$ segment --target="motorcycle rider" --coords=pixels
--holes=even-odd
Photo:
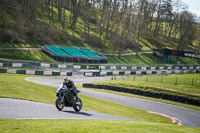
[[[72,82],[68,76],[65,76],[64,79],[63,85],[64,85],[68,88],[69,88],[70,91],[76,98],[77,94],[77,90],[73,82],[73,80]]]

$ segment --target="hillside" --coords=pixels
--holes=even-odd
[[[96,51],[102,53],[118,54],[118,56],[107,56],[110,63],[150,64],[164,64],[168,63],[172,64],[177,62],[187,64],[199,63],[200,60],[179,58],[171,58],[169,62],[157,61],[152,55],[130,56],[121,56],[122,53],[146,51],[158,48],[165,48],[180,49],[199,53],[200,49],[200,25],[194,22],[195,18],[189,11],[177,12],[169,8],[175,6],[173,3],[166,3],[168,0],[163,0],[163,3],[157,3],[142,1],[146,3],[132,3],[128,0],[127,3],[121,3],[118,1],[107,1],[107,3],[100,1],[92,1],[52,0],[31,1],[25,0],[21,1],[13,0],[2,1],[0,10],[1,14],[0,25],[0,48],[25,47],[40,47],[45,44],[62,45],[72,47],[83,47],[95,50]],[[6,58],[45,61],[51,61],[56,62],[42,53],[41,51],[24,51],[0,50],[0,58]],[[128,5],[120,9],[120,4]],[[151,9],[153,5],[158,8],[155,10]],[[156,16],[163,9],[165,12]],[[189,29],[184,29],[187,25]],[[147,8],[149,12],[148,15]]]
[[[153,48],[168,47],[177,48],[179,41],[185,41],[179,39],[182,31],[178,31],[177,28],[180,28],[181,20],[177,23],[172,24],[176,27],[171,27],[173,30],[168,31],[171,21],[166,22],[167,18],[165,14],[152,18],[148,17],[149,19],[153,19],[153,21],[149,21],[145,23],[142,17],[146,13],[144,9],[140,11],[136,11],[137,15],[133,16],[124,8],[124,14],[120,14],[120,10],[114,3],[96,3],[93,1],[89,3],[81,1],[77,2],[56,0],[29,1],[25,0],[21,2],[15,0],[13,1],[8,0],[1,3],[1,26],[0,30],[1,38],[1,47],[21,46],[22,44],[26,46],[39,46],[46,43],[61,44],[69,46],[79,46],[95,48],[100,48],[107,53],[107,48],[111,49],[119,47],[123,50],[127,51],[138,50],[150,50]],[[195,45],[199,45],[198,37],[193,36],[191,32],[188,39],[191,44],[185,44],[185,49],[192,49]],[[141,23],[144,22],[143,25],[138,25],[131,20],[128,16],[129,15]],[[129,25],[123,21],[115,24],[120,18],[131,22],[133,23]],[[183,15],[191,17],[190,19],[194,19],[189,13],[183,12]],[[140,7],[142,3],[134,3],[134,5]],[[149,9],[153,3],[146,3]],[[197,24],[191,23],[193,27],[189,28],[196,28]],[[199,33],[199,27],[193,32]],[[147,26],[147,28],[141,27],[137,28],[137,26]],[[151,13],[155,13],[159,11],[158,9]],[[156,19],[162,19],[163,21],[156,21]],[[166,3],[162,3],[163,7]],[[136,25],[136,29],[132,27]],[[137,32],[141,32],[139,36]],[[179,29],[182,30],[189,30],[187,29]],[[172,7],[172,3],[167,3],[171,5]],[[115,5],[117,9],[114,10]],[[131,34],[130,36],[125,34]],[[119,39],[115,38],[119,36]],[[185,21],[190,22],[187,20],[183,20]],[[86,8],[88,12],[85,11]]]

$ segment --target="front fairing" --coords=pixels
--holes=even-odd
[[[62,83],[56,91],[56,93],[65,93],[67,91],[67,87],[64,85]]]

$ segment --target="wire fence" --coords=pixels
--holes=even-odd
[[[188,75],[182,74],[158,74],[154,75],[142,75],[126,76],[119,76],[113,75],[111,78],[111,80],[121,79],[123,80],[127,79],[131,79],[133,82],[135,81],[151,83],[160,83],[164,84],[179,85],[184,85],[191,86],[200,87],[200,74],[186,74]]]

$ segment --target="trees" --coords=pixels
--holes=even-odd
[[[194,41],[199,44],[198,37],[199,32],[196,32],[197,26],[194,15],[187,11],[187,6],[179,0],[171,1],[173,0],[42,0],[38,1],[24,0],[0,0],[1,4],[0,7],[0,39],[13,42],[28,42],[30,37],[42,42],[55,42],[63,38],[67,33],[68,28],[81,36],[77,41],[83,41],[89,43],[94,43],[98,48],[105,49],[107,46],[114,50],[112,52],[118,52],[120,58],[121,53],[128,48],[133,49],[138,52],[140,49],[143,40],[145,39],[154,45],[152,48],[158,43],[167,44],[171,41],[178,44],[176,48],[187,49],[189,45],[193,45]],[[79,18],[82,25],[77,28],[77,22]],[[163,47],[166,45],[158,45]],[[73,39],[76,39],[75,35]]]
[[[161,34],[163,29],[161,26],[160,28],[161,24],[161,23],[166,22],[170,22],[168,21],[172,15],[172,0],[157,0],[157,9],[156,14],[157,14],[156,18],[156,22],[154,31],[153,36],[153,38],[154,40],[157,35],[160,30],[161,32]]]
[[[80,0],[71,0],[71,5],[72,19],[71,27],[75,32],[76,28],[77,18],[78,18],[80,11],[82,4],[81,6],[82,1]]]
[[[121,55],[123,51],[126,47],[130,38],[129,38],[131,34],[132,30],[131,31],[132,24],[131,26],[132,22],[131,17],[132,16],[133,2],[128,0],[124,0],[126,1],[123,1],[122,5],[123,5],[120,12],[121,18],[121,20],[119,21],[122,27],[122,31],[120,32],[119,33],[119,38],[117,40],[116,45],[115,43],[117,50],[118,48],[118,57],[120,58]]]
[[[155,4],[152,2],[154,1],[150,2],[146,0],[139,0],[137,4],[137,17],[134,19],[136,19],[136,23],[132,24],[136,26],[137,39],[136,43],[137,45],[136,47],[137,51],[136,51],[138,55],[139,50],[139,46],[140,42],[141,34],[142,33],[144,29],[148,30],[148,26],[151,22],[152,24],[152,18],[155,11]]]
[[[85,10],[83,19],[84,19],[85,26],[84,27],[85,34],[87,34],[88,39],[89,37],[90,28],[89,24],[90,26],[90,21],[89,17],[91,13],[90,14],[91,7],[91,3],[89,3],[89,0],[84,0],[86,1],[82,3],[84,3],[84,5],[83,9]]]
[[[194,16],[190,13],[188,11],[184,11],[180,14],[179,19],[179,30],[180,34],[179,38],[178,47],[176,48],[183,50],[185,50],[187,44],[191,44],[194,40],[195,30],[196,32],[196,27],[194,19]]]

